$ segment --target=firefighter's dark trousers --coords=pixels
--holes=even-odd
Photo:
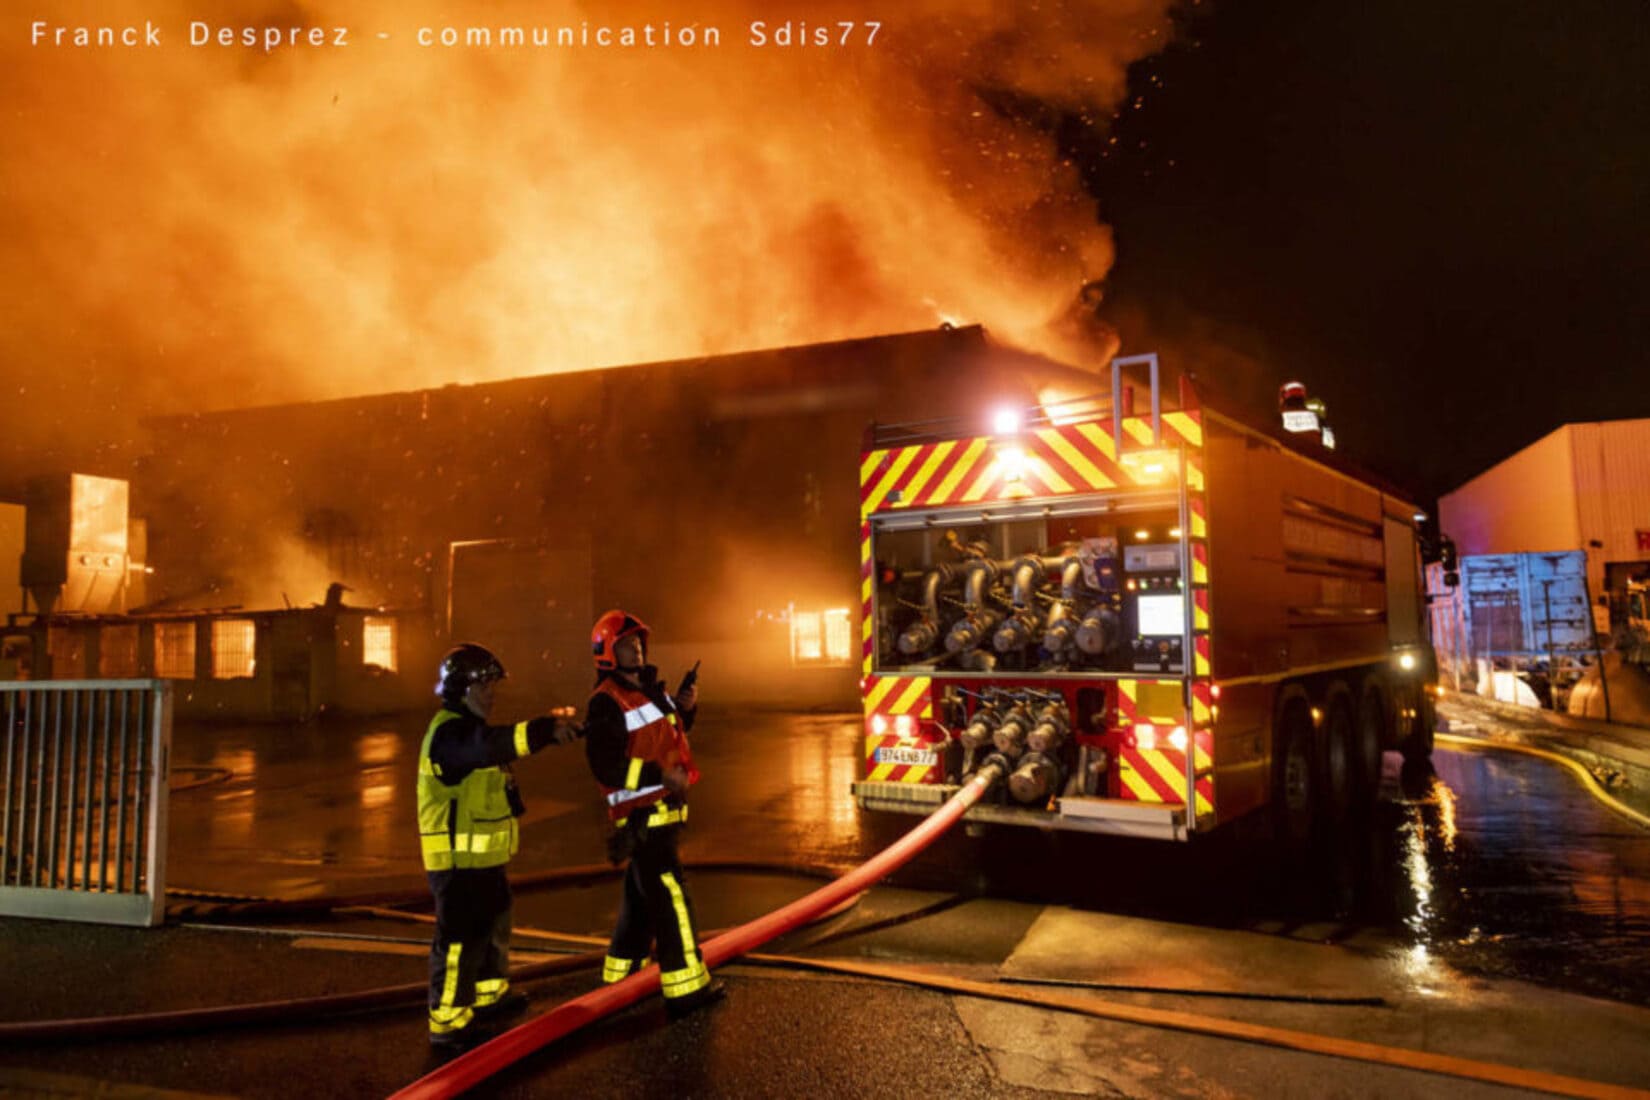
[[[432,1035],[464,1029],[473,1023],[474,1008],[497,1002],[508,990],[508,949],[511,926],[511,895],[505,867],[427,872],[435,903],[436,929],[430,953],[429,1025]]]
[[[603,982],[614,983],[643,967],[652,947],[660,966],[662,992],[667,999],[687,996],[709,985],[710,975],[698,951],[691,903],[683,879],[677,851],[678,826],[673,825],[645,830],[629,862],[620,912],[604,967]]]

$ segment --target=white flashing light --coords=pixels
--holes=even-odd
[[[881,714],[876,714],[872,716],[870,724],[872,733],[877,736],[881,736],[886,733],[888,726],[887,718]]]
[[[1417,666],[1418,662],[1414,653],[1410,652],[1404,652],[1398,655],[1397,661],[1399,668],[1404,671],[1413,671]]]
[[[1157,746],[1157,734],[1154,726],[1149,723],[1136,723],[1133,728],[1136,748],[1141,751],[1154,751]]]
[[[909,714],[900,714],[894,718],[894,730],[896,735],[903,739],[909,739],[915,736],[916,728],[915,718]]]
[[[1121,463],[1133,471],[1137,480],[1144,479],[1151,480],[1177,476],[1178,460],[1174,453],[1161,450],[1130,451],[1123,454],[1120,459]]]
[[[1182,528],[1178,527],[1170,528],[1169,535],[1171,538],[1178,539],[1182,536],[1183,532]]]
[[[993,433],[999,435],[1014,435],[1019,433],[1022,423],[1020,411],[1010,408],[1002,408],[993,413],[992,422]]]
[[[1015,447],[1002,448],[998,453],[998,461],[1000,471],[1004,480],[1010,482],[1018,482],[1024,479],[1026,467],[1026,456],[1023,450]]]
[[[1184,726],[1176,726],[1168,736],[1169,745],[1177,752],[1185,752],[1188,744],[1187,732]]]
[[[1288,431],[1298,433],[1320,431],[1320,423],[1317,414],[1308,410],[1285,410],[1282,414],[1283,427]]]

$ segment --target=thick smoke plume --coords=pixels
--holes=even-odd
[[[0,480],[65,459],[92,466],[124,458],[140,415],[378,392],[826,340],[968,320],[1024,345],[1070,354],[1069,303],[1111,264],[1110,235],[1052,135],[1058,119],[1105,119],[1124,92],[1126,65],[1164,44],[1168,0],[1026,4],[997,0],[795,5],[713,0],[685,3],[167,3],[92,5],[41,0],[1,30],[0,149],[0,362],[4,362]],[[422,48],[419,27],[657,27],[719,29],[721,46]],[[191,20],[213,28],[349,27],[348,47],[190,46]],[[156,24],[163,46],[79,48],[30,44],[32,21],[59,26]],[[825,27],[855,21],[848,46],[754,47],[747,38],[751,20]]]

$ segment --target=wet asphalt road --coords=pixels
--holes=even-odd
[[[1259,832],[1241,829],[1187,846],[1000,828],[972,838],[957,829],[847,915],[789,938],[776,949],[938,966],[985,975],[1016,964],[1028,975],[1067,973],[1060,945],[1079,937],[1142,935],[1166,955],[1230,954],[1233,991],[1266,984],[1266,960],[1337,943],[1418,997],[1432,997],[1442,970],[1513,983],[1494,991],[1456,982],[1457,998],[1418,1033],[1391,1035],[1398,1046],[1455,1028],[1469,1047],[1483,1005],[1500,998],[1551,1001],[1555,1014],[1595,1011],[1564,991],[1650,1005],[1650,856],[1644,833],[1593,803],[1562,770],[1524,757],[1439,749],[1434,774],[1401,776],[1392,756],[1372,829],[1327,845],[1307,867],[1270,860]],[[654,1096],[1157,1095],[1506,1095],[1506,1091],[1235,1044],[1085,1021],[1025,1008],[854,981],[740,967],[731,972],[736,996],[703,1016],[668,1027],[657,1004],[642,1006],[529,1059],[486,1090],[504,1095]],[[416,897],[423,886],[412,828],[413,764],[424,720],[176,731],[168,882],[232,895],[297,896],[385,891]],[[848,796],[860,742],[854,715],[733,714],[707,709],[694,745],[704,771],[684,849],[690,861],[737,859],[844,870],[877,850],[917,820],[861,816]],[[98,1012],[249,1000],[417,980],[424,928],[358,918],[319,927],[395,940],[377,951],[295,950],[264,932],[84,930],[65,948],[63,932],[23,922],[11,944],[50,972],[109,974]],[[417,1013],[327,1024],[320,1038],[337,1068],[317,1066],[314,1028],[99,1045],[68,1056],[0,1052],[0,1069],[12,1063],[158,1086],[250,1095],[377,1095],[428,1070]],[[601,862],[602,821],[579,748],[552,749],[517,766],[530,809],[514,874]],[[767,911],[816,886],[811,877],[695,870],[690,876],[702,927],[728,926]],[[616,882],[517,892],[517,926],[603,935],[615,916]],[[1369,1036],[1395,1017],[1336,1015],[1280,1004],[1269,1019],[1283,1026]],[[83,1014],[83,983],[33,989],[6,1019]],[[1128,947],[1088,955],[1091,977],[1129,982]],[[539,1008],[589,988],[589,975],[574,975],[536,988]],[[1642,1024],[1605,1014],[1591,1031],[1608,1050]],[[1328,991],[1368,992],[1359,973],[1325,972]],[[1579,1048],[1562,1071],[1594,1077],[1595,1055]],[[1176,985],[1176,973],[1158,964],[1143,970],[1152,985]],[[187,942],[187,965],[169,962],[166,937]],[[1163,999],[1175,1006],[1222,1012],[1219,1003]]]

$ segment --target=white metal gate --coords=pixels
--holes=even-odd
[[[164,865],[171,716],[169,684],[162,680],[79,680],[67,681],[0,682],[0,719],[5,729],[0,764],[0,915],[140,925],[157,925],[164,918]]]

